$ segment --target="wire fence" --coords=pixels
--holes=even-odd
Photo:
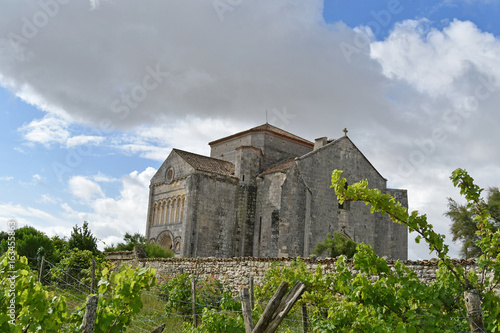
[[[230,302],[241,304],[241,299],[239,295],[233,295],[222,299],[221,293],[212,293],[204,291],[204,296],[210,300],[209,304],[195,299],[187,290],[182,299],[177,299],[170,296],[166,298],[158,288],[142,292],[143,309],[133,318],[126,332],[151,332],[162,324],[167,324],[168,329],[164,332],[182,332],[183,322],[189,322],[193,320],[193,309],[199,319],[204,308],[217,309],[217,314],[221,316],[225,315],[235,317],[243,315],[243,311],[239,309],[223,309],[222,302]],[[74,265],[72,270],[66,270],[46,260],[44,262],[45,267],[40,274],[41,282],[56,293],[65,297],[68,305],[69,314],[85,310],[84,306],[88,295],[92,293],[92,284],[85,282],[90,280],[88,275],[86,280],[73,274],[75,268],[82,270],[90,268],[85,265]],[[304,332],[303,319],[300,309],[296,309],[284,318],[281,332],[295,332],[300,333]],[[165,307],[169,301],[183,306],[183,310],[177,311],[166,311]],[[470,318],[464,308],[463,316],[452,318],[459,323],[468,322]],[[330,309],[315,306],[312,310],[326,314]],[[258,301],[255,308],[265,309],[267,303]],[[455,332],[460,333],[471,332],[461,329],[458,323]],[[59,274],[52,273],[57,267]],[[218,282],[221,277],[213,276]],[[223,286],[224,290],[229,290],[228,286]]]
[[[166,300],[159,290],[155,289],[148,291],[142,291],[143,308],[132,320],[127,332],[151,332],[160,325],[166,323],[169,327],[168,332],[182,332],[183,322],[191,322],[193,315],[191,306],[194,305],[194,310],[201,320],[203,308],[210,308],[217,309],[218,315],[241,316],[242,310],[234,310],[222,309],[221,302],[232,302],[240,304],[241,300],[240,296],[226,297],[223,301],[221,293],[211,293],[204,291],[202,293],[204,297],[210,299],[210,303],[197,301],[194,302],[186,300],[191,298],[191,294],[183,296],[187,299],[177,299],[170,297]],[[43,284],[56,294],[66,297],[69,314],[85,311],[84,307],[88,295],[91,294],[92,288],[91,283],[86,283],[82,277],[73,275],[74,269],[82,271],[89,268],[88,265],[73,265],[70,270],[63,269],[60,265],[55,264],[43,258],[43,268],[40,279]],[[295,316],[289,316],[282,321],[287,328],[286,332],[303,332],[302,328],[302,320]],[[186,306],[186,310],[166,312],[165,307],[168,301]],[[266,303],[262,302],[258,305],[265,309]],[[222,288],[227,292],[230,288],[226,286]],[[54,269],[58,269],[58,274],[53,274]],[[90,280],[90,276],[86,276],[86,280]],[[38,258],[30,258],[37,260]]]

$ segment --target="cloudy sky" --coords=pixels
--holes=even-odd
[[[28,224],[49,234],[69,236],[73,226],[86,220],[102,245],[120,241],[125,232],[144,232],[149,180],[173,147],[208,155],[209,141],[265,123],[267,110],[269,123],[311,140],[323,136],[338,138],[346,126],[350,137],[394,188],[408,188],[410,209],[425,213],[439,232],[448,234],[449,222],[444,216],[447,197],[460,198],[448,179],[451,171],[459,167],[467,169],[481,187],[500,186],[499,121],[500,89],[500,2],[495,0],[382,1],[258,0],[137,1],[127,0],[28,0],[18,1],[0,0],[0,152],[0,229],[7,230],[7,220],[17,219],[19,226]],[[427,247],[414,244],[410,234],[410,259],[429,258]],[[452,256],[458,256],[459,244],[451,245]]]

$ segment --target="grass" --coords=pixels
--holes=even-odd
[[[167,316],[165,309],[165,302],[152,291],[150,292],[142,292],[141,299],[143,303],[143,307],[140,313],[136,316],[127,330],[128,333],[143,332],[150,332],[162,324],[166,324],[165,332],[182,332],[182,317],[177,317]]]
[[[141,296],[143,307],[139,313],[135,316],[131,324],[127,329],[127,333],[136,333],[150,332],[162,324],[166,324],[165,332],[171,332],[173,333],[182,332],[183,322],[182,317],[168,316],[165,311],[165,302],[152,291],[148,292],[144,291]],[[72,288],[66,289],[60,288],[56,286],[47,286],[47,290],[50,291],[59,296],[64,296],[66,299],[68,312],[71,313],[87,301],[88,291],[79,291]]]
[[[128,333],[138,333],[151,332],[162,324],[166,324],[164,332],[175,333],[182,332],[183,326],[183,317],[179,315],[172,316],[168,316],[165,310],[165,302],[154,290],[150,291],[143,291],[141,295],[143,306],[141,310],[133,319],[126,331]],[[53,286],[47,286],[48,290],[52,291],[57,295],[66,297],[68,313],[70,313],[74,311],[83,304],[85,303],[88,292],[84,290],[79,291],[74,289],[63,289]],[[277,332],[294,332],[301,331],[301,316],[299,310],[293,309],[281,324]],[[186,320],[191,320],[190,316]]]

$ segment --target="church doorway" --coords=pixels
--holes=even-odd
[[[173,248],[173,239],[171,234],[169,233],[168,233],[164,235],[163,236],[160,240],[159,243],[162,247],[172,250]]]

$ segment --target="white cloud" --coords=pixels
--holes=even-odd
[[[86,204],[86,211],[79,211],[65,204],[64,209],[68,216],[78,217],[82,220],[88,221],[91,229],[99,239],[103,240],[107,244],[115,243],[122,238],[125,232],[135,233],[136,232],[145,233],[145,228],[149,194],[149,183],[156,170],[152,168],[148,168],[141,172],[135,171],[121,178],[119,195],[115,197],[108,197],[104,195],[93,199]]]
[[[242,130],[247,129],[248,125],[232,121],[216,119],[202,119],[198,117],[187,117],[179,119],[172,123],[167,123],[154,126],[141,126],[135,130],[114,138],[112,146],[122,151],[127,154],[136,155],[140,157],[162,162],[168,155],[172,148],[176,148],[202,154],[209,155],[209,149],[208,142],[212,141],[221,137],[235,133]]]
[[[311,113],[318,115],[328,113],[330,119],[346,110],[352,110],[351,120],[360,109],[387,108],[383,100],[372,93],[373,87],[382,88],[380,78],[369,58],[361,55],[354,62],[355,72],[365,72],[362,78],[352,74],[339,45],[342,41],[353,43],[354,32],[343,24],[326,25],[322,17],[323,1],[278,0],[271,2],[243,2],[224,14],[223,23],[211,1],[181,1],[151,2],[146,6],[137,6],[135,1],[126,0],[118,2],[101,1],[98,9],[90,11],[80,2],[68,2],[24,47],[26,55],[25,60],[13,58],[10,41],[3,38],[4,47],[0,49],[0,79],[15,93],[53,115],[70,116],[71,121],[96,125],[107,120],[120,129],[155,123],[163,116],[171,123],[179,117],[192,116],[202,119],[236,119],[240,122],[264,123],[266,110],[288,108],[298,124],[312,125]],[[17,2],[3,8],[0,26],[0,36],[7,36],[9,32],[22,33],[22,17],[31,17],[37,7],[30,3]],[[33,134],[32,140],[39,142],[65,142],[63,134],[43,139]],[[351,97],[363,94],[363,99]]]
[[[472,22],[455,20],[447,27],[441,31],[429,27],[429,22],[425,20],[418,21],[408,20],[397,24],[391,34],[385,41],[371,43],[371,56],[381,63],[385,75],[390,78],[404,79],[421,91],[436,96],[443,94],[455,97],[461,93],[473,93],[478,80],[477,73],[488,76],[493,75],[497,82],[500,77],[500,68],[498,61],[500,54],[500,41],[491,34],[480,31]],[[498,84],[493,83],[496,89]]]
[[[0,179],[0,181],[6,181],[6,182],[10,181],[14,179],[12,176],[1,176]]]
[[[88,202],[97,197],[103,197],[104,193],[101,188],[97,183],[82,176],[72,176],[69,181],[69,188],[72,194],[77,197],[83,200]]]
[[[105,139],[104,137],[100,136],[99,136],[77,135],[79,136],[74,136],[67,139],[66,144],[66,146],[71,148],[76,146],[88,144],[98,144],[102,143]]]
[[[61,200],[58,198],[56,198],[48,194],[43,194],[40,199],[40,202],[44,203],[48,203],[55,204],[59,202]]]
[[[31,143],[39,143],[48,146],[54,143],[61,143],[66,142],[70,135],[67,122],[60,118],[52,116],[46,116],[41,119],[36,119],[27,124],[23,125],[19,130],[23,133],[24,139]]]
[[[92,177],[93,180],[97,182],[105,182],[103,183],[117,182],[121,180],[116,178],[110,177],[108,176],[99,172],[98,174]]]
[[[6,228],[8,219],[16,219],[19,227],[26,225],[30,225],[50,235],[70,236],[74,224],[82,225],[83,221],[88,221],[90,229],[98,239],[108,245],[122,241],[125,232],[133,233],[137,232],[144,233],[145,229],[149,192],[149,183],[156,170],[152,168],[148,168],[141,172],[134,171],[119,179],[119,194],[115,197],[109,197],[105,196],[98,184],[82,176],[76,176],[70,179],[69,184],[73,194],[80,198],[84,199],[83,206],[77,205],[81,208],[72,207],[67,201],[59,205],[60,211],[49,211],[46,207],[42,210],[37,208],[10,203],[0,204],[0,221],[6,221],[0,225],[0,229]],[[57,203],[61,201],[49,195],[42,195],[42,203]],[[100,242],[98,246],[102,249],[104,245]]]
[[[51,225],[60,225],[64,224],[64,221],[54,215],[42,210],[36,208],[18,204],[6,203],[0,203],[0,220],[6,221],[10,219],[15,219],[22,225],[32,225],[34,220],[38,224],[45,223]]]

